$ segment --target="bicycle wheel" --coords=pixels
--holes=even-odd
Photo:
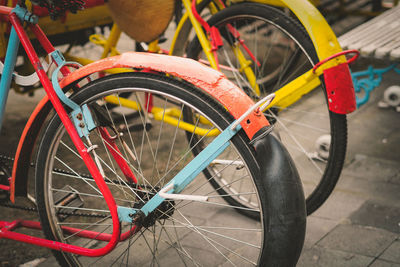
[[[208,21],[210,25],[218,28],[225,44],[217,50],[221,71],[253,98],[257,99],[275,91],[312,68],[318,59],[313,44],[300,24],[286,15],[279,10],[265,5],[253,3],[242,3],[226,8],[212,16]],[[321,85],[302,97],[295,103],[287,107],[274,107],[265,114],[274,127],[274,131],[288,150],[296,165],[305,190],[307,210],[307,214],[311,214],[323,204],[334,188],[340,175],[345,156],[347,139],[347,127],[346,116],[335,114],[329,111],[323,80]],[[256,91],[242,69],[235,49],[240,49],[240,53],[246,57],[252,69],[260,92]],[[201,60],[206,63],[206,58],[196,37],[188,47],[188,57]],[[256,60],[250,60],[251,56],[241,44],[241,40],[247,46]],[[233,36],[232,27],[240,34],[240,41]],[[227,181],[216,180],[215,188],[221,186]]]
[[[138,181],[136,185],[127,181],[112,156],[102,135],[95,129],[89,134],[90,145],[85,138],[84,143],[88,146],[97,145],[95,151],[106,181],[118,205],[128,207],[139,208],[193,158],[193,145],[183,141],[186,133],[178,127],[185,123],[181,112],[189,110],[198,118],[193,131],[202,128],[205,133],[213,133],[213,129],[225,129],[232,120],[226,111],[212,99],[193,86],[167,77],[142,73],[127,73],[104,77],[88,84],[71,98],[78,104],[87,103],[90,109],[101,110],[102,117],[98,122],[110,132],[117,130],[116,136],[123,134],[115,143],[119,148],[120,154],[127,162]],[[91,258],[54,251],[56,257],[61,265],[92,265],[106,266],[117,265],[206,266],[224,264],[242,266],[262,264],[275,248],[272,244],[281,242],[267,237],[277,229],[271,226],[267,214],[281,218],[279,214],[269,211],[274,201],[266,202],[264,181],[257,178],[259,170],[253,147],[249,145],[243,132],[233,138],[229,147],[219,158],[233,163],[218,172],[219,176],[235,176],[236,182],[248,185],[236,195],[250,195],[256,206],[250,211],[262,214],[255,220],[242,216],[235,211],[245,208],[224,202],[225,196],[219,195],[201,173],[181,194],[207,195],[211,200],[207,202],[174,200],[167,202],[143,221],[139,232],[120,242],[113,251],[100,258]],[[105,242],[80,236],[80,231],[66,231],[68,226],[97,232],[102,235],[112,233],[110,214],[105,203],[94,182],[72,144],[68,135],[58,117],[54,115],[45,131],[38,153],[36,172],[36,196],[42,227],[47,238],[89,248],[99,248],[105,246]],[[111,110],[123,114],[128,102],[136,108],[138,116],[124,119],[122,123],[115,123],[105,101],[105,96],[112,96],[119,105]],[[152,94],[153,114],[146,114],[145,107],[150,101],[146,93]],[[122,233],[128,233],[133,224],[121,222]],[[294,235],[283,236],[279,231],[280,239],[290,241]],[[174,116],[178,124],[169,123],[169,116]],[[137,124],[135,130],[129,130],[132,123]],[[240,169],[234,163],[239,161],[243,164]],[[297,228],[291,233],[304,231]],[[128,94],[130,99],[119,97]],[[203,134],[203,139],[213,139]],[[281,253],[286,253],[285,249],[279,249]],[[201,123],[203,119],[207,120],[206,124]],[[151,120],[151,127],[146,126]]]

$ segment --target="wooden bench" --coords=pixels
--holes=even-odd
[[[339,42],[344,50],[351,49],[355,49],[359,50],[362,56],[367,57],[381,59],[391,62],[390,66],[380,69],[376,69],[371,66],[366,70],[357,72],[352,72],[353,81],[356,94],[357,106],[359,107],[367,102],[371,91],[381,84],[384,72],[393,71],[400,75],[400,69],[397,67],[400,62],[400,4],[385,12],[371,20],[355,28],[338,38]],[[384,91],[383,100],[377,104],[381,107],[395,107],[398,112],[400,112],[400,83],[389,87]]]
[[[343,35],[338,39],[343,49],[356,49],[360,51],[363,56],[384,59],[389,59],[393,61],[397,61],[400,60],[400,5],[392,8],[371,20],[357,27]]]

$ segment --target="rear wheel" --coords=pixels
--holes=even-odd
[[[279,240],[269,237],[277,228],[269,223],[282,219],[281,215],[270,210],[274,205],[273,199],[267,202],[265,183],[261,178],[254,148],[248,144],[246,136],[241,132],[233,138],[228,148],[218,159],[229,163],[214,176],[235,177],[231,184],[242,183],[242,190],[234,194],[228,191],[223,195],[207,181],[214,178],[200,174],[181,194],[208,195],[210,202],[188,201],[167,201],[141,223],[139,232],[120,242],[114,250],[102,257],[92,258],[54,251],[55,255],[62,265],[81,265],[86,266],[94,264],[101,266],[119,265],[206,266],[227,264],[239,266],[260,265],[282,258],[286,248],[278,250],[279,242],[292,240],[294,231],[303,232],[303,228],[295,227],[283,235],[279,229]],[[126,207],[139,208],[169,181],[193,158],[193,150],[198,144],[184,142],[185,132],[178,127],[186,122],[182,111],[194,117],[194,130],[201,141],[215,138],[197,132],[201,127],[204,133],[215,133],[216,129],[224,129],[233,121],[225,109],[197,88],[170,78],[140,73],[130,73],[108,76],[88,84],[71,98],[79,104],[86,103],[93,110],[95,105],[105,117],[99,121],[111,134],[115,128],[123,134],[116,144],[138,181],[139,187],[126,179],[107,148],[107,143],[96,128],[90,134],[91,145],[85,140],[87,146],[98,145],[95,149],[107,183],[118,205]],[[36,173],[36,192],[40,218],[46,238],[89,248],[102,248],[106,243],[98,240],[83,238],[78,230],[72,231],[67,227],[94,231],[103,236],[112,233],[110,214],[102,197],[78,154],[58,117],[54,115],[45,131],[38,153]],[[245,207],[229,202],[227,198],[243,196],[256,203],[253,208]],[[146,104],[146,93],[151,93],[154,105],[152,114],[144,112]],[[104,100],[106,96],[113,96],[118,105],[110,110]],[[127,118],[123,114],[132,110],[126,108],[128,102],[137,111],[139,116]],[[113,123],[114,112],[120,112],[125,119],[117,123]],[[131,229],[132,224],[121,222],[121,230],[125,233]],[[251,219],[238,213],[244,210],[258,215]],[[120,96],[129,94],[129,100]],[[284,193],[278,200],[286,199]],[[151,120],[151,128],[145,126]],[[176,125],[169,119],[175,119]],[[132,124],[138,126],[132,130]],[[240,162],[240,169],[236,164]]]
[[[280,11],[269,6],[253,3],[242,3],[226,8],[212,16],[209,21],[210,26],[214,26],[218,28],[225,44],[217,51],[221,71],[255,100],[275,91],[311,69],[318,60],[313,44],[301,26],[295,21]],[[307,213],[310,214],[320,207],[329,196],[336,184],[341,172],[345,156],[347,139],[347,129],[346,116],[332,113],[328,108],[323,79],[320,85],[309,93],[301,97],[294,103],[288,106],[283,105],[274,107],[267,111],[265,115],[274,126],[274,131],[288,150],[295,163],[300,175],[305,191],[307,207]],[[188,57],[201,60],[207,62],[197,37],[188,46]],[[238,59],[238,51],[247,58],[247,62],[255,76],[255,82],[257,89],[248,77]],[[216,179],[214,187],[219,187],[230,182]],[[235,38],[231,28],[235,29],[240,35],[240,40]],[[253,54],[249,54],[241,43],[243,42]],[[327,142],[324,136],[328,136],[329,142]]]

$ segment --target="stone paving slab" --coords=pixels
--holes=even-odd
[[[361,154],[356,154],[354,160],[343,172],[343,174],[361,178],[365,179],[369,181],[376,181],[388,183],[392,183],[400,185],[400,180],[394,178],[399,176],[400,170],[400,165],[395,161],[387,160],[379,158],[372,157]],[[379,169],[379,172],[375,171]]]
[[[346,192],[342,192],[338,190],[335,190],[328,199],[323,205],[324,208],[320,208],[320,209],[313,213],[313,216],[333,220],[338,222],[349,216],[354,212],[360,208],[363,204],[366,201],[367,197],[362,195],[358,195]]]
[[[319,246],[330,249],[372,257],[376,257],[383,253],[398,237],[398,235],[388,231],[376,228],[347,224],[341,224],[334,228],[327,236],[317,243]]]
[[[331,231],[337,224],[338,223],[334,221],[329,219],[321,218],[313,216],[309,216],[307,219],[307,223],[306,236],[304,245],[304,249],[308,249],[312,247],[313,246]]]
[[[378,179],[369,181],[369,180],[362,177],[350,176],[345,171],[341,176],[337,185],[334,192],[340,192],[357,197],[365,199],[372,199],[386,204],[384,205],[400,206],[400,196],[398,193],[400,190],[400,185],[396,183],[384,182]],[[397,170],[393,170],[391,176],[396,174]],[[374,171],[379,173],[379,168]]]
[[[354,224],[369,226],[385,229],[392,232],[400,234],[400,210],[398,206],[388,206],[373,200],[367,200],[360,208],[360,209],[352,214],[349,219]],[[398,253],[400,258],[400,245],[399,247]]]
[[[316,246],[311,249],[304,250],[300,259],[297,266],[299,267],[318,266],[324,267],[329,266],[356,267],[362,267],[367,266],[375,259],[372,257],[346,252]]]
[[[384,251],[384,252],[380,257],[380,259],[386,260],[388,261],[400,263],[400,239],[398,238],[397,240],[390,245],[388,249]]]
[[[374,261],[371,265],[368,266],[371,267],[400,267],[400,264],[392,262],[390,262],[382,260],[378,260]]]

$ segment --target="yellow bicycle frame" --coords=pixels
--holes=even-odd
[[[230,3],[249,2],[253,2],[289,8],[296,16],[305,28],[313,43],[320,61],[342,51],[336,36],[324,18],[313,4],[307,0],[231,0]],[[346,62],[346,58],[342,56],[334,59],[323,65],[315,74],[309,71],[276,91],[276,96],[274,100],[271,104],[281,109],[288,107],[297,101],[301,96],[306,94],[312,90],[320,84],[318,76],[322,74],[323,70],[333,67]],[[178,55],[182,52],[183,44],[187,40],[188,33],[192,24],[197,23],[192,21],[188,21],[189,16],[186,12],[183,16],[177,28],[171,45],[170,54]],[[247,61],[243,55],[236,54],[242,67],[246,65]],[[245,73],[249,81],[252,81],[254,74],[250,68],[250,70]],[[203,39],[199,38],[200,43],[208,41]],[[190,2],[190,0],[182,0],[185,2]],[[249,71],[253,75],[248,75]],[[211,57],[208,54],[207,58]]]
[[[307,0],[231,0],[227,3],[252,2],[289,8],[296,16],[302,24],[308,33],[313,43],[320,61],[334,54],[341,52],[342,50],[337,40],[336,36],[324,18],[312,3]],[[276,96],[270,105],[283,109],[293,104],[320,84],[319,76],[324,70],[346,62],[345,56],[341,56],[329,61],[320,68],[315,73],[310,70],[276,91]],[[194,29],[205,54],[211,67],[218,69],[217,63],[211,50],[211,45],[200,24],[192,13],[190,0],[182,0],[186,10],[177,26],[172,42],[169,53],[172,55],[183,55],[183,47],[187,40],[191,27]],[[231,47],[241,66],[240,71],[244,73],[255,93],[259,95],[259,89],[256,83],[256,78],[248,60],[242,52],[239,44]],[[92,37],[93,41],[103,46],[104,50],[102,57],[110,55],[117,54],[115,47],[121,32],[119,28],[114,24],[108,40],[104,40],[97,36]],[[174,113],[169,112],[165,121],[172,124],[176,123],[173,119],[174,116],[167,117]],[[158,45],[157,40],[149,45],[156,52]],[[213,5],[209,5],[211,12],[216,12],[217,8]],[[115,73],[120,72],[123,70],[116,69],[109,72]],[[85,63],[89,63],[78,58],[73,59]],[[195,128],[186,128],[185,130],[191,131]],[[126,106],[133,106],[133,102]],[[200,131],[195,134],[201,134]]]
[[[170,51],[170,54],[173,54],[174,47],[180,35],[180,30],[189,18],[191,25],[195,31],[200,44],[201,45],[209,63],[211,67],[218,70],[220,68],[217,64],[216,60],[211,50],[211,46],[209,40],[203,30],[202,27],[198,21],[194,16],[191,7],[191,0],[182,0],[186,11],[177,27],[177,29],[173,38]],[[251,67],[251,61],[247,60],[245,56],[240,49],[240,45],[237,44],[232,47],[232,50],[236,56],[240,65],[240,72],[244,72],[248,80],[251,87],[258,96],[260,95],[260,91],[258,86],[256,82],[256,77]],[[211,4],[210,6],[211,11],[217,11]]]

